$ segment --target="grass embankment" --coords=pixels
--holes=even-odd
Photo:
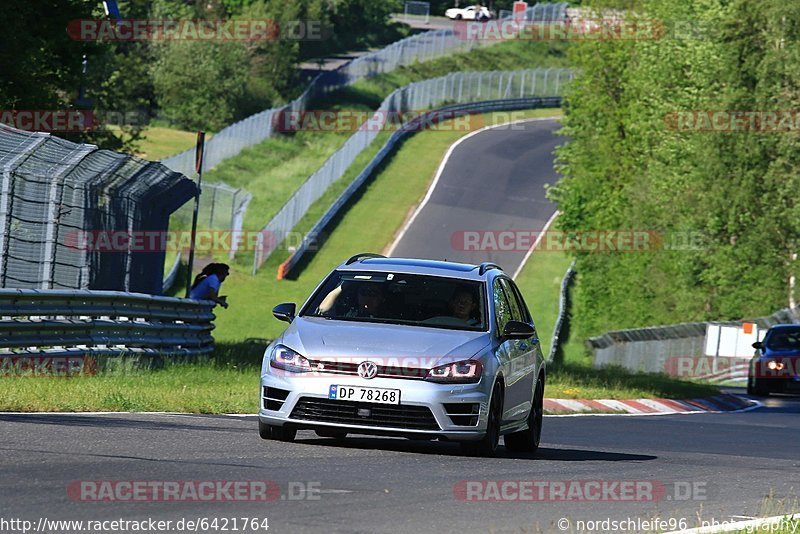
[[[272,338],[286,326],[272,318],[270,310],[277,303],[285,301],[301,302],[328,271],[351,254],[371,250],[381,250],[389,243],[407,215],[424,195],[446,148],[465,132],[429,131],[411,136],[368,185],[358,202],[349,207],[323,247],[313,258],[296,280],[275,281],[274,275],[279,259],[272,259],[257,277],[235,273],[223,286],[232,304],[230,310],[218,310],[217,349],[213,363],[169,366],[163,370],[115,375],[61,379],[8,378],[0,381],[0,409],[33,411],[92,410],[178,411],[204,413],[253,413],[257,407],[258,371],[264,344],[241,342],[246,337]],[[551,366],[546,395],[552,398],[589,398],[696,397],[717,393],[715,387],[651,375],[631,375],[619,369],[594,370],[590,366],[579,341],[570,338],[565,346],[564,361]],[[549,350],[550,337],[557,315],[560,283],[570,259],[564,253],[541,251],[533,254],[518,280],[538,326],[545,350]],[[488,124],[508,117],[502,113],[483,117]],[[544,115],[554,110],[526,111],[523,116]]]
[[[146,128],[143,132],[144,138],[138,143],[137,150],[137,155],[145,159],[153,161],[159,161],[182,152],[195,146],[197,136],[196,132],[190,132],[164,127],[152,126]],[[210,140],[211,135],[207,135],[207,140]]]

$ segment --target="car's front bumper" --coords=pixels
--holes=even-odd
[[[482,439],[486,432],[488,407],[491,384],[487,386],[485,378],[476,384],[439,384],[417,379],[379,378],[368,380],[352,375],[268,372],[261,377],[259,419],[262,423],[280,426],[289,425],[301,429],[335,428],[354,433],[465,441]],[[328,398],[330,385],[384,388],[400,390],[400,405],[379,404],[332,400]],[[478,413],[469,418],[453,414],[460,411],[461,405],[472,405]]]

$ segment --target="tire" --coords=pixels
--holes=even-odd
[[[267,440],[272,439],[272,427],[259,421],[259,434],[261,438]]]
[[[462,18],[463,18],[461,14],[457,14],[454,18],[454,20],[462,20]]]
[[[324,429],[326,430],[319,429],[321,430],[315,430],[316,435],[323,438],[343,439],[347,436],[347,432],[342,431],[334,429]]]
[[[278,441],[289,442],[294,441],[296,436],[297,430],[286,426],[279,426],[269,425],[271,429],[271,434],[270,439]]]
[[[544,386],[540,377],[537,382],[533,397],[533,405],[528,418],[528,428],[524,430],[509,434],[504,437],[505,447],[509,450],[515,452],[522,452],[535,454],[539,448],[543,419],[543,396]]]
[[[461,446],[463,453],[473,456],[491,457],[495,455],[499,444],[501,420],[503,411],[502,393],[502,389],[499,383],[496,383],[491,394],[486,435],[479,441],[462,442]]]

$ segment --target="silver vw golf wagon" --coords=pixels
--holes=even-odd
[[[441,261],[387,258],[372,253],[354,256],[332,271],[298,311],[293,303],[276,305],[272,314],[290,325],[267,349],[262,363],[259,429],[262,439],[293,441],[298,429],[311,429],[322,437],[344,438],[348,433],[459,441],[468,454],[493,455],[503,434],[506,449],[534,453],[538,448],[541,434],[545,377],[545,363],[531,316],[516,284],[496,265],[487,262],[478,266]]]

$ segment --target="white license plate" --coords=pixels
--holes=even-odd
[[[374,403],[389,404],[400,405],[400,390],[396,389],[390,389],[366,387],[341,385],[331,385],[329,389],[329,399]]]

